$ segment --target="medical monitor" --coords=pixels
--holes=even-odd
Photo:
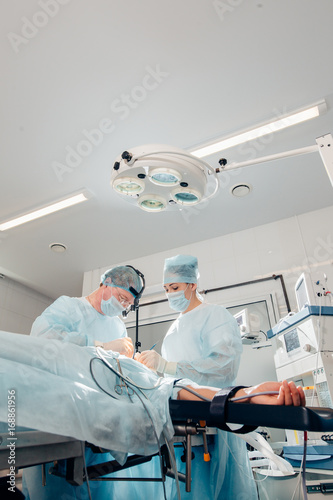
[[[295,293],[299,312],[304,308],[313,305],[317,305],[317,297],[314,290],[314,282],[312,282],[311,277],[309,273],[302,273],[298,279],[295,286]]]
[[[243,337],[247,335],[252,335],[258,333],[260,329],[260,320],[257,315],[253,313],[249,313],[248,309],[246,308],[234,314],[234,318],[235,318],[240,329],[241,335]]]
[[[235,318],[240,329],[241,335],[245,334],[250,332],[249,317],[247,309],[244,309],[238,312],[239,313],[234,314],[234,318]]]

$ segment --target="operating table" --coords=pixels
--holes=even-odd
[[[105,475],[142,463],[150,461],[154,455],[146,457],[135,455],[130,455],[124,465],[120,465],[116,460],[88,467],[85,472],[83,456],[85,446],[91,446],[96,453],[105,451],[72,438],[31,430],[21,432],[16,432],[15,438],[15,468],[22,468],[66,459],[66,480],[75,485],[80,485],[86,480],[112,480],[112,477],[104,478]],[[305,430],[326,433],[333,433],[333,410],[329,408],[315,408],[235,403],[229,402],[224,413],[225,421],[229,423],[241,424],[253,427],[262,426],[285,429]],[[182,436],[186,442],[186,475],[179,475],[180,480],[186,482],[186,490],[190,492],[191,470],[191,439],[193,435],[202,434],[205,442],[205,433],[212,423],[212,417],[209,402],[170,400],[169,404],[170,412],[176,436]],[[0,433],[0,470],[8,468],[8,443],[14,439],[5,433]],[[165,446],[162,446],[163,475],[174,477]],[[163,481],[163,478],[136,478],[136,480],[148,480]],[[57,469],[55,465],[53,473],[57,474]]]

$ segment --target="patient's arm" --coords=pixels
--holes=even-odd
[[[266,392],[267,391],[279,391],[279,394],[275,395],[265,395],[255,396],[249,399],[241,401],[257,404],[265,404],[295,406],[305,406],[305,395],[302,387],[296,387],[293,381],[288,383],[285,379],[282,383],[278,382],[267,382],[251,387],[239,390],[235,396],[236,397]]]
[[[282,381],[284,382],[265,382],[256,386],[254,386],[238,390],[236,394],[233,397],[251,396],[253,394],[275,391],[279,391],[279,394],[264,395],[249,397],[239,402],[259,404],[284,405],[305,406],[305,395],[302,387],[296,387],[293,382]],[[201,395],[209,399],[213,399],[214,396],[220,389],[204,387],[197,388],[189,387]],[[183,400],[200,400],[200,398],[189,392],[184,389],[181,389],[178,394],[178,399]]]

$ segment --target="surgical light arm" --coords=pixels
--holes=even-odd
[[[222,172],[227,170],[231,170],[244,167],[289,157],[298,156],[315,152],[319,152],[332,186],[333,188],[333,141],[332,134],[327,134],[316,139],[316,145],[306,147],[266,156],[242,162],[233,162],[228,165],[225,159],[223,163],[219,163],[223,166],[218,171]]]

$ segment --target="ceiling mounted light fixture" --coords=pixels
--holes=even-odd
[[[232,170],[281,159],[315,152],[319,152],[333,187],[333,139],[331,134],[327,134],[316,139],[315,145],[239,162],[229,162],[225,157],[218,160],[219,167],[214,168],[204,161],[202,157],[282,129],[316,116],[326,111],[326,102],[323,100],[313,106],[285,116],[252,129],[190,153],[181,149],[169,146],[152,144],[133,148],[129,151],[125,151],[116,158],[112,171],[110,184],[116,192],[128,201],[146,211],[153,212],[160,212],[166,210],[180,210],[206,201],[215,196],[220,185],[218,175]],[[248,185],[238,185],[233,188],[232,195],[237,196],[246,196],[253,188]]]
[[[124,152],[116,158],[111,175],[111,185],[118,194],[123,195],[124,199],[146,211],[153,212],[159,212],[165,210],[178,210],[190,205],[195,205],[212,197],[216,194],[219,184],[216,170],[204,161],[194,157],[189,153],[181,149],[169,146],[152,144],[134,148]]]
[[[325,100],[322,100],[312,105],[287,114],[281,115],[276,119],[265,122],[249,129],[244,130],[235,135],[230,136],[214,142],[211,142],[190,152],[194,157],[202,158],[213,154],[239,145],[266,135],[271,134],[289,127],[303,122],[310,119],[314,118],[327,111],[327,106]]]
[[[89,195],[85,191],[70,197],[35,210],[2,223],[0,223],[0,231],[4,231],[39,218],[69,207],[87,200],[89,199]]]

